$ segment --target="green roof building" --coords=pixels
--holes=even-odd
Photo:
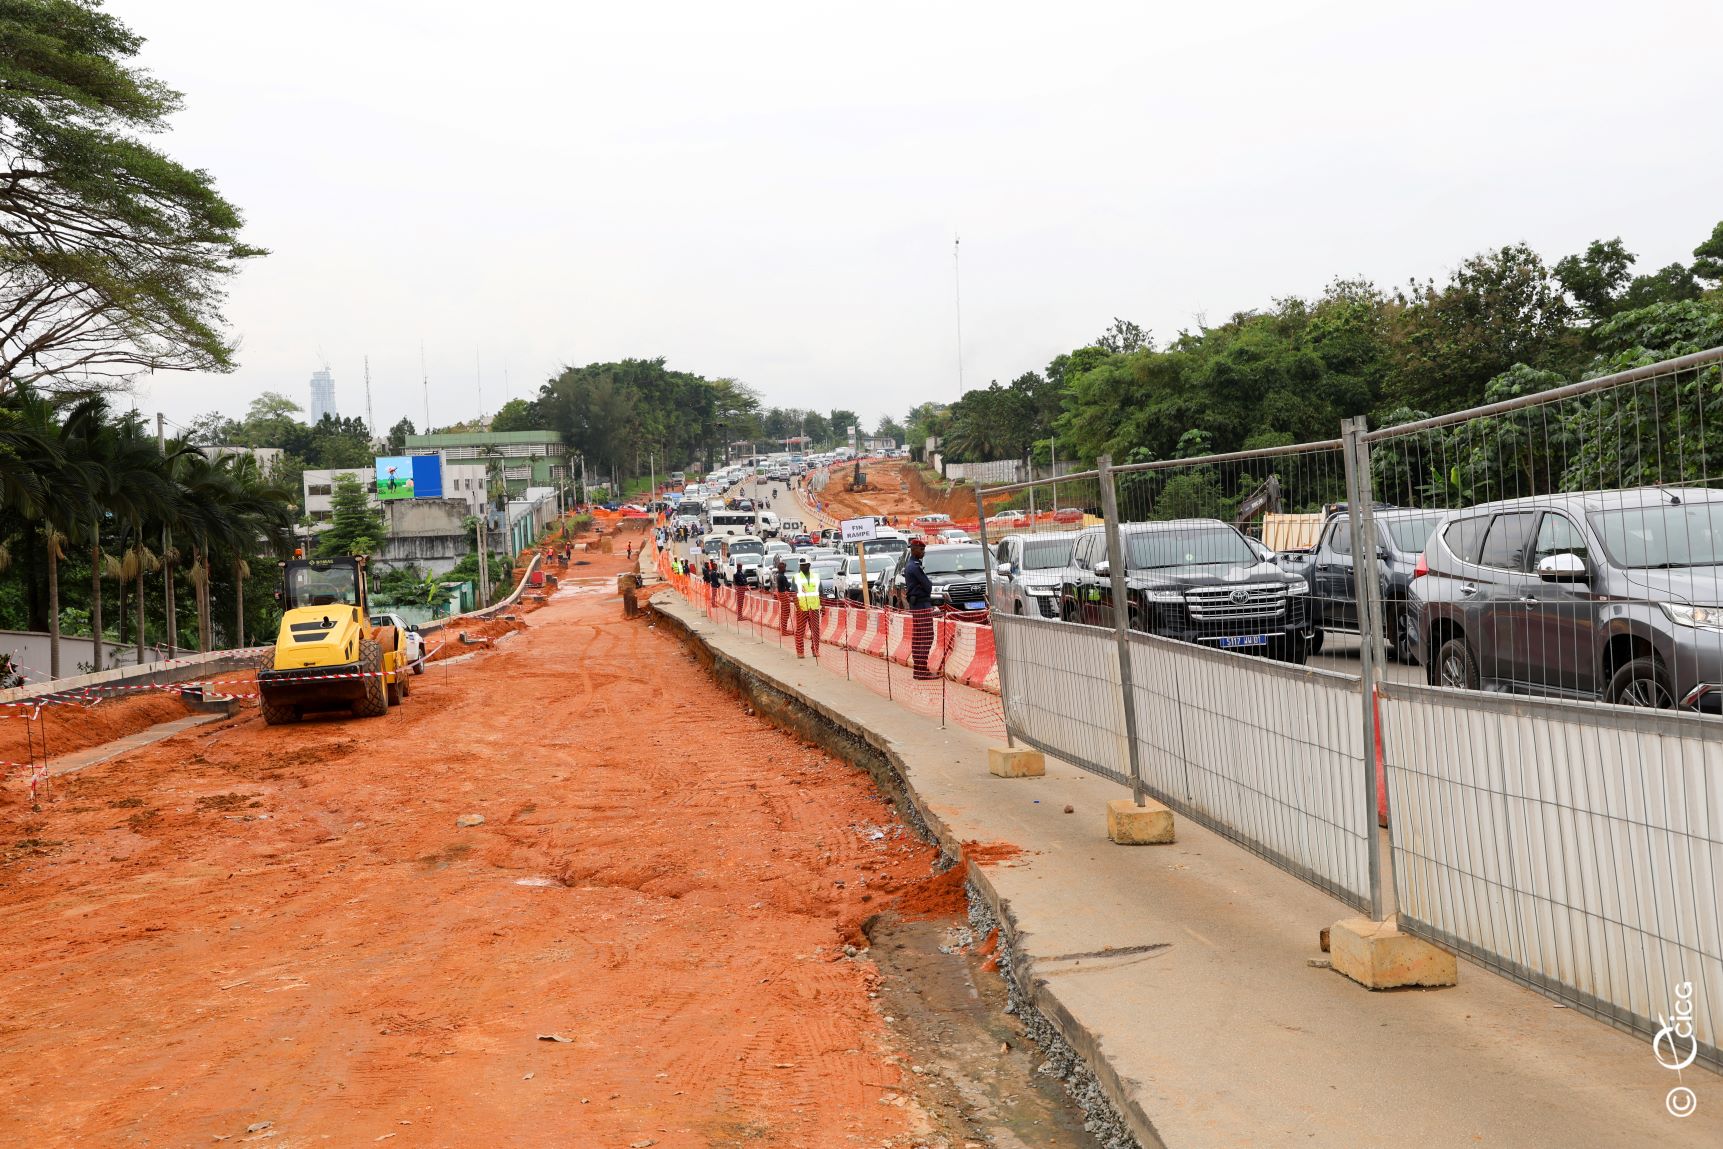
[[[518,495],[530,487],[559,487],[570,475],[570,452],[558,432],[546,430],[446,433],[406,436],[405,453],[409,455],[441,452],[449,463],[488,462],[498,458],[509,495]]]

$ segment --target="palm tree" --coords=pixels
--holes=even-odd
[[[233,456],[232,474],[239,490],[231,508],[234,520],[243,526],[244,543],[231,547],[230,554],[233,563],[235,590],[235,630],[231,640],[233,647],[244,647],[244,580],[251,575],[246,556],[259,539],[279,552],[290,542],[294,523],[295,492],[273,482],[263,474],[253,456]]]
[[[277,543],[282,532],[291,529],[293,497],[289,491],[265,481],[252,457],[232,454],[210,459],[200,451],[176,444],[170,455],[172,472],[180,488],[181,511],[175,529],[190,543],[192,558],[190,577],[196,591],[200,650],[209,650],[214,629],[210,593],[212,556],[218,552],[235,560],[236,583],[241,587],[249,568],[243,559],[268,535]]]
[[[168,488],[167,497],[152,502],[146,508],[147,538],[161,538],[161,550],[150,569],[163,572],[166,656],[171,658],[175,655],[178,639],[174,571],[181,557],[174,540],[177,533],[197,535],[200,530],[207,531],[220,514],[220,508],[212,502],[213,493],[199,488],[204,471],[211,463],[199,447],[185,438],[168,441],[158,461]],[[143,616],[140,590],[140,621]]]
[[[126,536],[140,539],[145,519],[157,508],[172,503],[178,494],[166,473],[155,437],[147,432],[137,412],[128,412],[116,419],[110,418],[105,400],[101,400],[99,415],[68,428],[68,448],[86,460],[93,507],[87,526],[91,571],[91,628],[96,640],[93,669],[100,670],[104,659],[103,578],[122,579],[124,563],[120,555]],[[123,642],[125,586],[121,581],[120,631]],[[112,554],[103,550],[103,535],[112,535],[116,544]]]
[[[66,528],[78,522],[90,499],[85,466],[67,454],[63,440],[66,423],[91,418],[89,399],[66,396],[45,396],[21,386],[8,399],[6,408],[16,445],[29,452],[13,457],[10,480],[0,490],[0,502],[29,554],[40,547],[46,563],[46,628],[49,634],[49,676],[60,677],[60,626],[58,564],[65,556]],[[34,595],[33,579],[28,593]]]

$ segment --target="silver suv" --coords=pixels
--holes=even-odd
[[[1056,619],[1060,616],[1060,594],[1064,569],[1070,564],[1075,535],[1071,532],[1025,533],[1004,536],[994,548],[996,566],[993,584],[993,608],[1004,613]]]
[[[1669,487],[1548,495],[1486,504],[1450,515],[1432,536],[1411,586],[1422,660],[1434,685],[1597,700],[1633,705],[1723,712],[1723,490]]]

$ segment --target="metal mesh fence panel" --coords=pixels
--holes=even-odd
[[[1716,1068],[1723,983],[1719,915],[1723,900],[1723,737],[1696,737],[1689,720],[1647,710],[1623,715],[1608,707],[1455,693],[1423,686],[1384,691],[1383,710],[1400,923],[1629,1030],[1652,1035],[1689,1000],[1699,1055]]]
[[[997,616],[994,622],[1001,660],[1007,663],[1001,676],[1005,717],[1013,735],[1069,762],[1119,782],[1129,784],[1117,650],[1111,634],[1101,629],[1012,616]]]
[[[1339,441],[1113,468],[1052,481],[983,491],[989,546],[998,565],[990,597],[1008,728],[1012,735],[1163,801],[1355,906],[1369,906],[1374,816],[1367,800],[1363,710],[1358,679],[1358,617],[1347,582],[1317,578],[1314,550],[1345,496],[1348,478]],[[1300,668],[1319,654],[1326,624],[1355,634],[1326,657],[1323,672]],[[1063,544],[1028,591],[1031,545]],[[1029,519],[1029,505],[1056,508]],[[1063,515],[1058,533],[1043,529]]]
[[[1131,649],[1141,771],[1148,791],[1158,799],[1356,907],[1369,905],[1368,856],[1373,828],[1362,777],[1362,698],[1357,679],[1144,635],[1133,635]]]
[[[1490,406],[1368,433],[1369,527],[1379,545],[1359,565],[1383,596],[1385,643],[1409,674],[1381,683],[1383,746],[1401,923],[1623,1027],[1655,1035],[1685,1001],[1699,1055],[1716,1065],[1723,998],[1723,537],[1723,349],[1574,385],[1521,369],[1496,382]]]
[[[1322,563],[1321,543],[1346,502],[1347,470],[1339,440],[1114,468],[1118,539],[1112,552],[1097,531],[1073,553],[1078,618],[1102,621],[1122,602],[1129,632],[1139,771],[1154,796],[1354,906],[1369,906],[1374,818],[1367,801],[1355,588]]]

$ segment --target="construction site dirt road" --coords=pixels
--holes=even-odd
[[[882,1009],[921,990],[883,985],[862,928],[901,918],[962,921],[962,871],[936,872],[936,853],[902,824],[866,774],[771,726],[714,686],[687,652],[645,619],[625,620],[610,580],[625,560],[597,554],[521,632],[470,658],[439,663],[414,681],[410,702],[375,720],[336,716],[270,729],[253,710],[56,780],[54,798],[34,810],[12,789],[0,801],[0,833],[20,845],[0,862],[0,1064],[11,1095],[0,1111],[0,1143],[50,1145],[306,1144],[668,1146],[963,1146],[970,1123],[920,1075],[915,1022]],[[1041,1144],[1085,1144],[1051,1104],[1017,1116]],[[989,1058],[1019,1044],[1009,1036],[983,1040]],[[944,1019],[921,1028],[938,1041]]]

